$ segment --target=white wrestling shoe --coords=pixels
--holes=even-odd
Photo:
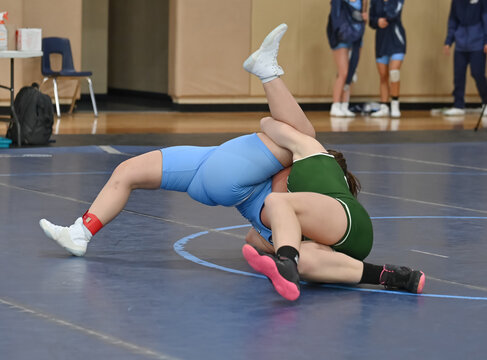
[[[83,224],[82,218],[81,217],[76,220],[74,224],[68,227],[57,226],[42,218],[39,223],[46,236],[53,240],[74,256],[83,256],[86,252],[88,244],[92,236],[88,229]]]
[[[389,117],[389,108],[387,105],[383,104],[381,104],[379,110],[375,112],[374,112],[369,116],[378,118],[383,117]]]
[[[281,24],[267,35],[259,49],[249,56],[242,66],[248,72],[257,76],[264,83],[272,80],[284,74],[283,69],[277,64],[277,58],[280,40],[281,40],[288,27],[286,24]]]

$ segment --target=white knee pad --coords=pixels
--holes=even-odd
[[[399,70],[393,69],[395,70],[390,70],[389,74],[391,83],[392,82],[399,82],[400,80],[400,70]]]

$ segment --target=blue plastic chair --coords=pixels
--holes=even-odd
[[[80,88],[80,83],[81,79],[86,79],[88,83],[89,87],[92,104],[95,116],[98,116],[98,112],[94,95],[93,87],[91,78],[92,72],[87,71],[79,72],[74,69],[73,61],[70,43],[69,39],[56,37],[48,37],[42,39],[42,49],[43,53],[41,65],[41,71],[44,78],[41,86],[51,78],[53,81],[54,92],[57,116],[60,117],[60,111],[58,89],[58,79],[63,79],[78,80],[76,89],[73,96],[71,107],[68,113],[73,113],[77,95]],[[50,54],[60,54],[62,57],[62,67],[60,71],[53,71],[51,67]]]

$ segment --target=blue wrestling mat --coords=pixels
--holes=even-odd
[[[375,243],[367,262],[402,264],[422,269],[427,277],[423,295],[386,291],[382,287],[315,284],[303,284],[299,301],[289,302],[279,297],[267,280],[252,270],[240,254],[248,226],[235,209],[209,207],[196,203],[183,193],[138,190],[133,193],[124,211],[93,238],[84,258],[74,258],[45,237],[38,225],[39,219],[45,217],[58,224],[68,225],[85,212],[116,166],[125,159],[158,148],[153,146],[94,146],[6,149],[0,151],[0,281],[0,353],[4,359],[52,359],[53,349],[61,359],[209,359],[213,360],[282,359],[402,359],[483,359],[487,350],[484,331],[487,321],[487,279],[485,275],[487,246],[487,142],[457,143],[350,144],[334,147],[344,152],[350,168],[361,181],[363,192],[358,196],[373,219]]]

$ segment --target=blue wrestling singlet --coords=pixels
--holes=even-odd
[[[163,157],[163,167],[161,188],[174,191],[187,192],[190,197],[201,203],[212,206],[220,205],[225,206],[235,206],[238,210],[266,240],[270,239],[271,231],[260,221],[260,213],[266,197],[271,191],[272,176],[284,168],[255,133],[230,140],[218,146],[209,147],[187,146],[178,146],[161,149]]]

